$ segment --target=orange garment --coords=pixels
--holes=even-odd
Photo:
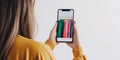
[[[44,43],[37,42],[31,39],[29,39],[25,37],[19,35],[17,36],[16,36],[15,40],[11,49],[8,55],[8,56],[7,60],[55,60],[55,59],[53,55],[52,51],[54,48],[55,47],[52,41],[51,40],[47,40],[44,45]],[[73,49],[74,59],[72,60],[86,60],[86,59],[82,52],[81,47],[77,47],[79,48]]]

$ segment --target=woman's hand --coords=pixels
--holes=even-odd
[[[47,40],[50,40],[54,43],[55,47],[58,43],[56,41],[56,33],[57,25],[57,21],[54,26],[50,32],[49,39]]]
[[[80,47],[79,46],[79,38],[77,29],[76,24],[75,22],[74,24],[74,31],[73,42],[71,43],[67,43],[67,45],[71,47],[73,49]]]

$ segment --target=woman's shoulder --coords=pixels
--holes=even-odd
[[[17,48],[18,46],[18,50],[20,48],[24,50],[24,49],[28,49],[36,52],[40,51],[40,52],[45,50],[45,48],[46,50],[48,46],[45,44],[41,42],[38,42],[32,39],[27,38],[20,35],[19,34],[16,38],[16,40],[14,44]]]
[[[34,57],[47,54],[47,55],[50,54],[52,55],[51,51],[52,52],[51,48],[50,50],[49,48],[46,44],[39,42],[33,40],[22,36],[18,35],[16,38],[11,50],[9,54],[10,55],[16,55],[17,57],[16,53],[17,55],[19,52],[19,56],[26,56],[26,54],[30,56]],[[14,50],[14,54],[13,52]],[[50,57],[49,55],[48,57]]]

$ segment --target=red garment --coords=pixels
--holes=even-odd
[[[68,20],[66,19],[65,18],[64,23],[63,34],[63,38],[67,38],[68,36]]]
[[[70,38],[70,19],[68,19],[68,38]]]

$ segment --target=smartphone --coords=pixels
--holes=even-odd
[[[57,14],[57,23],[58,21],[57,26],[57,31],[56,38],[56,42],[65,42],[65,43],[69,42],[73,42],[74,26],[74,9],[58,9]]]

